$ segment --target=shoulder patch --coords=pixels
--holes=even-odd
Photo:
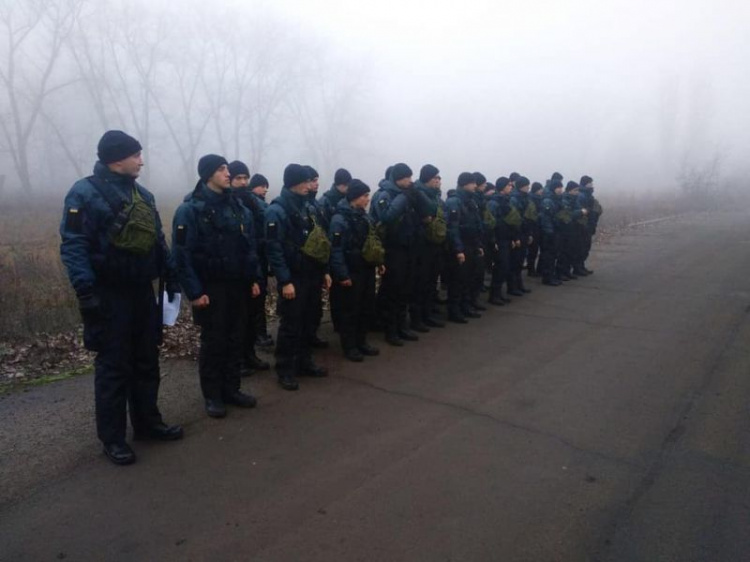
[[[175,238],[175,244],[182,246],[186,244],[187,230],[186,225],[177,225],[176,229]]]
[[[341,232],[335,232],[333,236],[333,238],[332,243],[333,247],[340,247],[342,243],[342,236]]]
[[[387,203],[386,199],[384,197],[379,200],[379,204],[382,205]]]
[[[278,230],[276,222],[268,222],[266,230],[266,236],[268,240],[276,240],[278,235]]]
[[[72,233],[80,234],[82,231],[82,213],[80,209],[71,207],[66,214],[65,223],[65,229]]]

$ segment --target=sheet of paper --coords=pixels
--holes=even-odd
[[[163,296],[163,324],[167,326],[174,326],[179,316],[180,311],[181,295],[180,293],[175,294],[173,301],[170,304],[166,290]]]

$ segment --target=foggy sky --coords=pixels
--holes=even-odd
[[[462,170],[480,170],[493,179],[517,170],[540,182],[557,169],[575,180],[585,173],[596,177],[598,187],[655,187],[671,185],[683,160],[698,161],[719,151],[724,157],[725,171],[743,169],[750,146],[750,74],[748,70],[750,9],[741,1],[535,0],[522,2],[389,0],[345,3],[327,0],[276,0],[272,6],[284,17],[298,22],[300,32],[320,34],[365,64],[371,79],[367,121],[342,135],[366,135],[368,150],[353,163],[341,163],[375,180],[385,164],[404,160],[416,169],[427,161],[440,166],[449,185]],[[294,159],[294,154],[279,154],[280,161]]]

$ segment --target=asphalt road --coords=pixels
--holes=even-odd
[[[170,363],[164,369],[163,413],[171,421],[186,424],[185,441],[165,444],[137,444],[138,464],[122,468],[109,464],[100,453],[93,431],[91,377],[82,377],[0,400],[0,560],[255,561],[750,561],[750,354],[750,216],[731,213],[684,217],[630,231],[598,249],[590,264],[596,275],[558,288],[534,286],[534,293],[467,325],[436,330],[402,350],[383,347],[383,356],[359,365],[339,361],[336,346],[319,357],[332,373],[324,380],[303,380],[299,393],[282,392],[268,373],[246,380],[261,400],[258,410],[232,410],[226,420],[211,420],[203,416],[194,364]]]

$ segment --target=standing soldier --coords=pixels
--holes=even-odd
[[[583,236],[583,241],[582,258],[580,266],[590,276],[593,272],[584,265],[589,256],[592,244],[592,240],[597,230],[599,219],[603,211],[599,202],[593,195],[594,191],[593,180],[590,176],[583,176],[580,183],[579,198],[579,205],[588,211],[588,221]]]
[[[337,211],[337,207],[340,201],[345,199],[348,187],[352,180],[352,176],[347,170],[342,168],[335,172],[333,184],[329,190],[323,194],[322,199],[323,216],[326,224],[329,225],[333,216]]]
[[[265,324],[265,301],[267,282],[267,263],[265,263],[263,246],[264,242],[263,236],[264,210],[258,198],[254,195],[249,186],[250,178],[248,166],[240,161],[234,161],[227,166],[230,174],[230,184],[236,198],[251,212],[253,220],[253,228],[255,236],[256,250],[261,271],[261,275],[258,281],[261,292],[259,296],[253,297],[247,292],[247,317],[245,328],[242,370],[250,373],[255,370],[270,370],[270,364],[258,357],[255,351],[256,341],[260,335],[259,328]],[[263,321],[258,317],[262,315]]]
[[[366,208],[369,203],[370,188],[359,180],[351,180],[345,199],[339,202],[336,212],[332,217],[329,235],[331,242],[331,268],[333,280],[331,291],[331,308],[336,311],[342,348],[347,359],[357,362],[362,362],[365,356],[377,356],[380,350],[369,345],[366,340],[368,326],[374,310],[375,294],[375,269],[378,268],[381,276],[384,272],[385,250],[377,237],[372,219],[366,214]]]
[[[579,185],[573,181],[568,181],[561,202],[561,209],[558,215],[561,224],[562,238],[559,265],[560,277],[565,280],[573,280],[588,274],[579,267],[582,251],[582,228],[587,221],[587,210],[581,208],[578,201]]]
[[[486,177],[480,172],[474,172],[473,175],[477,188],[475,194],[475,198],[482,220],[482,247],[490,247],[492,234],[494,227],[494,219],[487,209],[487,203],[488,197],[485,193],[488,185]],[[479,259],[478,257],[474,280],[475,289],[477,296],[474,304],[474,308],[479,311],[485,311],[488,309],[480,304],[478,296],[480,293],[486,291],[485,284],[485,276],[487,268],[487,259],[483,252]]]
[[[526,293],[530,293],[531,289],[526,289],[523,282],[523,266],[526,256],[528,246],[533,239],[534,227],[536,220],[536,209],[533,203],[529,201],[530,182],[527,177],[517,176],[515,186],[510,196],[510,202],[521,218],[520,235],[516,245],[511,254],[511,270],[509,295],[522,296]]]
[[[280,386],[286,390],[298,390],[296,376],[322,377],[327,376],[327,371],[313,362],[311,345],[318,320],[318,308],[323,284],[330,289],[330,277],[325,272],[330,256],[330,244],[326,234],[319,225],[309,203],[310,176],[303,166],[296,164],[289,164],[284,171],[284,183],[281,194],[270,204],[265,213],[266,251],[271,270],[276,278],[279,295],[278,311],[280,319],[276,351],[276,369]]]
[[[536,215],[536,219],[532,221],[532,240],[528,247],[527,256],[527,269],[529,277],[539,277],[537,265],[537,258],[539,254],[541,231],[539,221],[539,215],[542,205],[543,185],[538,182],[533,182],[529,195],[529,206],[533,205],[533,211],[529,211],[529,216]]]
[[[421,168],[419,180],[415,184],[416,189],[428,199],[435,211],[428,221],[422,221],[420,232],[420,249],[417,258],[417,272],[415,276],[415,283],[413,300],[410,310],[412,329],[419,331],[426,331],[432,327],[445,327],[445,323],[433,315],[433,309],[437,295],[437,283],[442,267],[447,230],[445,207],[444,203],[441,199],[441,179],[439,170],[433,165],[427,164]]]
[[[256,236],[258,257],[262,274],[260,283],[261,293],[257,300],[252,301],[256,316],[255,332],[256,336],[255,346],[266,348],[273,347],[274,341],[270,334],[268,334],[266,309],[268,290],[268,280],[270,273],[266,252],[265,229],[265,211],[268,206],[266,196],[269,189],[269,182],[263,174],[256,173],[250,178],[249,187],[257,205],[258,212],[254,216],[254,225]]]
[[[162,231],[162,226],[153,195],[136,181],[143,164],[140,142],[121,131],[107,131],[99,141],[98,158],[93,175],[75,183],[65,198],[63,219],[60,227],[62,260],[77,296],[84,325],[84,343],[87,349],[97,352],[95,363],[95,393],[97,433],[107,457],[115,464],[123,465],[135,462],[137,456],[125,442],[128,404],[135,439],[176,440],[183,437],[182,427],[165,425],[157,406],[160,379],[158,351],[161,329],[160,314],[151,284],[156,277],[166,278],[170,298],[179,291],[172,262]]]
[[[560,228],[558,220],[558,214],[561,208],[561,197],[563,186],[561,179],[550,179],[545,189],[539,220],[541,235],[540,245],[539,270],[542,277],[542,283],[551,286],[561,286],[561,281],[558,276],[558,260],[560,249]]]
[[[241,391],[240,373],[242,360],[248,297],[258,297],[260,273],[257,257],[252,215],[235,197],[230,187],[230,176],[226,160],[221,156],[210,154],[200,158],[198,165],[199,181],[177,210],[173,220],[174,255],[182,288],[192,304],[195,323],[201,327],[199,358],[199,376],[206,412],[210,417],[221,418],[226,416],[226,403],[249,409],[257,405],[254,397]]]
[[[511,271],[511,258],[512,252],[520,243],[520,230],[522,219],[515,208],[511,205],[510,194],[513,188],[508,177],[499,177],[495,184],[496,192],[490,199],[488,206],[495,219],[494,236],[494,256],[489,303],[496,306],[501,306],[511,301],[502,294],[503,283],[510,290],[512,285],[510,281]]]
[[[448,238],[450,250],[449,259],[450,277],[448,291],[448,304],[449,320],[456,323],[466,323],[466,318],[480,318],[481,316],[475,306],[479,293],[476,283],[477,269],[481,265],[479,258],[485,254],[482,245],[482,219],[476,199],[476,181],[472,173],[464,172],[459,175],[456,190],[446,201]]]
[[[399,163],[390,168],[389,177],[381,181],[379,190],[375,195],[370,210],[370,214],[383,234],[382,240],[386,250],[386,270],[381,283],[378,301],[378,313],[382,314],[387,344],[403,347],[405,341],[418,341],[418,337],[407,325],[408,308],[411,301],[415,266],[415,250],[421,220],[427,220],[432,215],[431,204],[424,194],[413,188],[412,171],[405,163]]]
[[[327,232],[329,223],[324,211],[323,203],[316,198],[319,190],[319,174],[312,166],[306,165],[304,167],[310,179],[308,198],[308,210],[315,223],[320,226],[323,232]],[[323,291],[321,288],[321,293],[315,311],[315,329],[310,336],[310,344],[313,348],[324,349],[328,347],[329,343],[318,336],[318,331],[322,322],[323,312]],[[327,265],[320,268],[321,277],[325,276],[329,276]],[[324,285],[321,280],[321,287]]]

